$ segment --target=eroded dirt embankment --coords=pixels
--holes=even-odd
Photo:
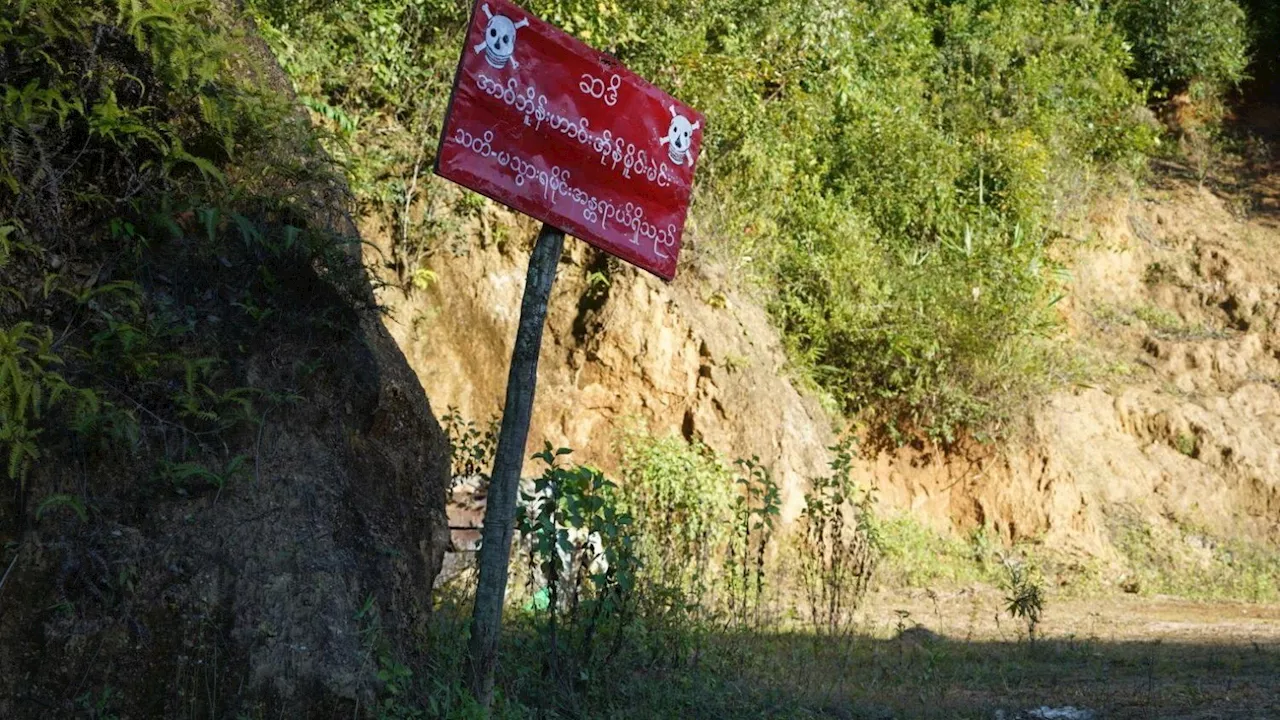
[[[1093,369],[1094,383],[1061,388],[1032,410],[1028,431],[999,446],[974,446],[947,453],[927,448],[907,448],[864,459],[858,471],[877,482],[884,500],[938,527],[962,530],[985,524],[1009,540],[1036,536],[1061,548],[1109,557],[1117,518],[1193,526],[1215,534],[1280,540],[1280,261],[1274,253],[1280,239],[1280,211],[1266,181],[1246,200],[1226,200],[1189,182],[1164,179],[1148,189],[1098,207],[1073,246],[1074,279],[1062,312],[1076,348]],[[799,511],[804,479],[824,470],[833,434],[831,417],[790,382],[779,337],[760,306],[732,275],[696,262],[670,286],[605,260],[579,242],[571,242],[555,287],[543,351],[531,449],[546,440],[574,448],[578,458],[609,468],[618,462],[617,439],[629,422],[643,421],[651,432],[700,439],[730,457],[757,455],[775,468],[789,517]],[[463,256],[438,255],[431,265],[439,280],[427,291],[406,296],[390,289],[381,299],[392,308],[388,326],[439,407],[454,405],[467,417],[483,419],[499,410],[523,282],[527,246],[481,236]],[[519,226],[508,237],[532,236],[533,227]],[[499,212],[481,226],[512,222]]]
[[[1215,534],[1276,540],[1280,535],[1280,303],[1280,263],[1274,253],[1280,233],[1274,194],[1260,193],[1247,215],[1239,205],[1189,183],[1169,180],[1132,198],[1119,198],[1095,211],[1076,249],[1071,292],[1063,308],[1075,348],[1092,368],[1096,383],[1059,389],[1033,410],[1029,432],[1001,448],[973,448],[950,455],[909,451],[880,455],[870,469],[895,503],[956,524],[989,523],[1006,537],[1040,536],[1057,546],[1107,555],[1114,526],[1122,517],[1201,528]]]
[[[813,399],[797,391],[788,379],[783,351],[764,310],[736,288],[737,282],[712,270],[687,268],[669,285],[606,258],[584,243],[570,239],[553,289],[539,369],[539,383],[529,443],[530,454],[547,442],[574,449],[577,460],[616,469],[621,433],[640,422],[653,434],[677,433],[701,440],[731,458],[757,455],[774,469],[787,489],[788,514],[798,513],[800,479],[826,470],[827,448],[834,441],[830,421]],[[466,255],[438,254],[431,265],[438,278],[425,293],[385,289],[379,300],[391,310],[387,325],[439,408],[454,406],[466,417],[481,422],[500,411],[525,277],[528,242],[497,242],[480,232]],[[507,234],[530,239],[536,228],[525,223]],[[499,216],[491,224],[514,222],[507,214],[487,209]],[[527,473],[539,472],[534,462],[527,463]]]

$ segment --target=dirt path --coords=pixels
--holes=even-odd
[[[1095,597],[1059,598],[1050,595],[1038,634],[1045,639],[1062,640],[1078,639],[1102,642],[1169,642],[1214,645],[1262,645],[1280,653],[1280,605],[1227,602],[1201,602],[1170,597],[1114,594]],[[909,613],[903,621],[908,628],[920,624],[938,635],[961,640],[1016,642],[1025,637],[1025,630],[1012,623],[1004,611],[1001,593],[988,587],[936,592],[924,590],[880,591],[869,599],[866,621],[873,636],[888,636],[896,633],[900,610]]]
[[[1027,643],[1025,631],[1004,614],[1000,592],[985,588],[954,591],[880,591],[868,600],[864,623],[866,635],[854,641],[851,657],[835,663],[845,674],[833,683],[830,715],[851,717],[1030,718],[1041,708],[1064,711],[1063,718],[1172,718],[1190,720],[1217,718],[1280,718],[1280,605],[1194,602],[1173,598],[1118,595],[1075,599],[1050,597],[1036,643]],[[812,675],[807,685],[823,687]]]

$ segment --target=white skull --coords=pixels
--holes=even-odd
[[[484,4],[482,8],[488,19],[483,42],[473,47],[476,53],[484,52],[487,62],[493,67],[500,69],[509,61],[518,69],[520,64],[512,58],[515,44],[517,30],[529,24],[527,19],[522,19],[518,22],[513,23],[511,19],[503,15],[493,15],[488,5]]]
[[[674,104],[668,108],[672,116],[667,135],[659,140],[660,144],[667,145],[669,156],[677,165],[686,164],[692,165],[692,157],[691,150],[693,132],[700,128],[700,122],[691,123],[687,118],[677,113]]]

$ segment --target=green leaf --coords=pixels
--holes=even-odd
[[[79,497],[67,494],[55,494],[49,496],[41,502],[36,511],[36,522],[40,521],[48,511],[55,510],[59,508],[67,508],[72,510],[82,522],[87,522],[88,518],[87,510]]]

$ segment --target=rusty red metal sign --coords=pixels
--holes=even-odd
[[[481,0],[474,6],[444,125],[435,168],[439,175],[567,232],[663,278],[674,278],[705,121],[703,116],[594,49],[505,0]]]

